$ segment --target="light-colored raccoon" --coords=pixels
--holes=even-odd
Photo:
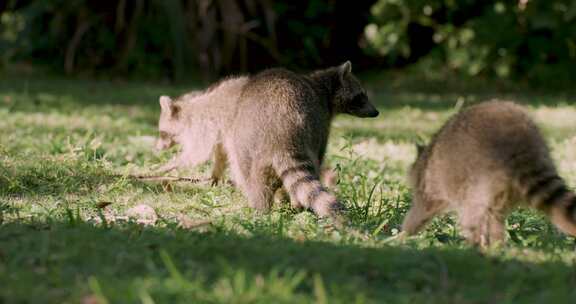
[[[436,134],[429,145],[419,149],[418,156],[410,171],[409,178],[413,191],[413,204],[403,222],[402,229],[408,235],[416,233],[435,215],[445,211],[456,211],[463,234],[468,241],[477,245],[484,246],[503,241],[505,237],[505,219],[513,207],[523,204],[543,211],[560,230],[571,235],[576,235],[576,222],[575,217],[576,197],[574,193],[568,190],[562,178],[558,176],[545,141],[537,127],[521,107],[511,102],[489,101],[465,109],[450,119]]]
[[[213,85],[203,92],[194,91],[184,95],[174,101],[168,96],[160,96],[161,112],[158,125],[159,131],[159,137],[156,144],[158,151],[169,148],[176,144],[181,144],[181,152],[167,164],[160,168],[157,172],[164,173],[185,166],[195,166],[203,163],[213,156],[212,183],[216,184],[221,179],[226,167],[227,156],[223,148],[223,131],[233,116],[237,100],[244,85],[249,77],[242,76],[225,79]]]
[[[319,173],[325,153],[332,118],[338,113],[346,113],[360,117],[375,117],[379,113],[368,100],[365,91],[357,79],[352,75],[350,61],[340,66],[314,72],[308,75],[300,75],[284,69],[269,69],[251,77],[245,86],[239,99],[235,117],[225,136],[225,147],[229,154],[230,166],[233,179],[245,195],[252,207],[261,210],[267,210],[272,206],[274,192],[282,186],[288,192],[292,206],[310,208],[319,216],[334,216],[341,207],[334,195],[325,190],[319,179]]]

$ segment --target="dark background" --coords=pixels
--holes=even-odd
[[[574,84],[576,67],[576,1],[566,0],[473,1],[467,0],[426,1],[418,0],[356,0],[352,1],[318,0],[305,1],[297,0],[125,0],[113,1],[91,0],[0,0],[0,58],[4,67],[17,63],[45,67],[59,73],[105,77],[181,80],[197,77],[209,81],[230,73],[251,72],[273,66],[284,66],[298,70],[308,70],[341,63],[346,60],[352,60],[356,71],[374,71],[412,67],[446,71],[451,74],[526,82],[533,86],[569,88]]]

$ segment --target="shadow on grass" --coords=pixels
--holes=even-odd
[[[157,106],[159,95],[177,95],[193,89],[198,89],[199,85],[183,85],[175,86],[158,82],[154,83],[141,82],[107,81],[91,79],[78,79],[36,74],[28,75],[16,73],[11,73],[0,77],[0,95],[9,96],[13,94],[25,97],[35,106],[40,107],[44,104],[48,105],[64,103],[72,103],[88,105],[126,105]],[[5,104],[10,100],[4,100]]]
[[[139,302],[146,297],[162,303],[223,302],[322,302],[323,298],[328,302],[453,303],[508,303],[512,302],[533,303],[567,303],[576,298],[573,287],[576,282],[574,270],[559,261],[532,263],[484,256],[471,249],[419,249],[407,247],[364,248],[358,246],[291,239],[262,235],[247,237],[228,232],[214,230],[204,233],[185,230],[170,226],[163,228],[144,228],[135,224],[107,227],[72,220],[65,222],[13,222],[0,226],[0,301],[7,303],[24,302],[77,302],[88,294],[95,294],[116,303]]]
[[[71,166],[60,165],[50,162],[43,162],[39,162],[17,166],[0,166],[0,194],[8,196],[14,196],[31,194],[38,195],[61,195],[69,193],[85,193],[92,192],[99,186],[110,182],[110,176],[103,171],[97,168],[77,165]]]
[[[40,159],[33,162],[26,162],[18,164],[0,164],[0,196],[25,196],[29,195],[38,196],[48,195],[55,196],[62,196],[68,194],[85,195],[97,191],[99,187],[114,184],[116,188],[121,189],[129,185],[139,188],[145,188],[156,193],[166,191],[160,182],[145,182],[130,176],[112,174],[103,168],[96,162],[91,162],[63,160],[59,162]],[[186,191],[187,187],[173,187],[173,192]],[[194,183],[182,183],[193,187]]]

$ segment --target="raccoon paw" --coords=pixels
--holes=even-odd
[[[342,214],[346,212],[348,210],[339,202],[316,202],[312,207],[312,208],[317,215],[323,217],[329,217],[335,214]]]
[[[330,202],[332,203],[315,204],[312,209],[318,216],[330,219],[333,223],[336,228],[342,228],[348,225],[348,221],[346,215],[347,210],[341,203],[337,202]]]

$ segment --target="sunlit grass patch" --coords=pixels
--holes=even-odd
[[[0,302],[81,302],[93,299],[113,303],[235,302],[338,303],[373,303],[520,302],[524,303],[569,302],[574,298],[574,239],[558,233],[541,214],[524,210],[514,212],[508,221],[509,244],[482,254],[463,243],[452,216],[437,217],[424,232],[403,242],[393,241],[412,199],[405,175],[416,154],[415,143],[424,143],[461,106],[481,100],[479,94],[464,95],[451,92],[395,92],[386,88],[373,94],[381,115],[374,119],[361,119],[343,115],[335,119],[325,164],[336,172],[338,182],[332,189],[347,208],[348,227],[339,230],[310,212],[291,210],[286,202],[277,202],[270,213],[260,214],[250,209],[239,190],[227,183],[212,187],[208,182],[172,184],[168,187],[159,182],[134,180],[129,174],[146,174],[169,159],[175,151],[153,152],[159,94],[179,94],[187,88],[156,85],[26,77],[10,79],[0,79],[0,287]],[[576,168],[574,108],[563,104],[568,100],[522,96],[522,102],[531,104],[529,110],[543,129],[561,173],[571,186],[576,185]],[[209,164],[192,169],[180,170],[173,175],[200,178],[209,176]]]

